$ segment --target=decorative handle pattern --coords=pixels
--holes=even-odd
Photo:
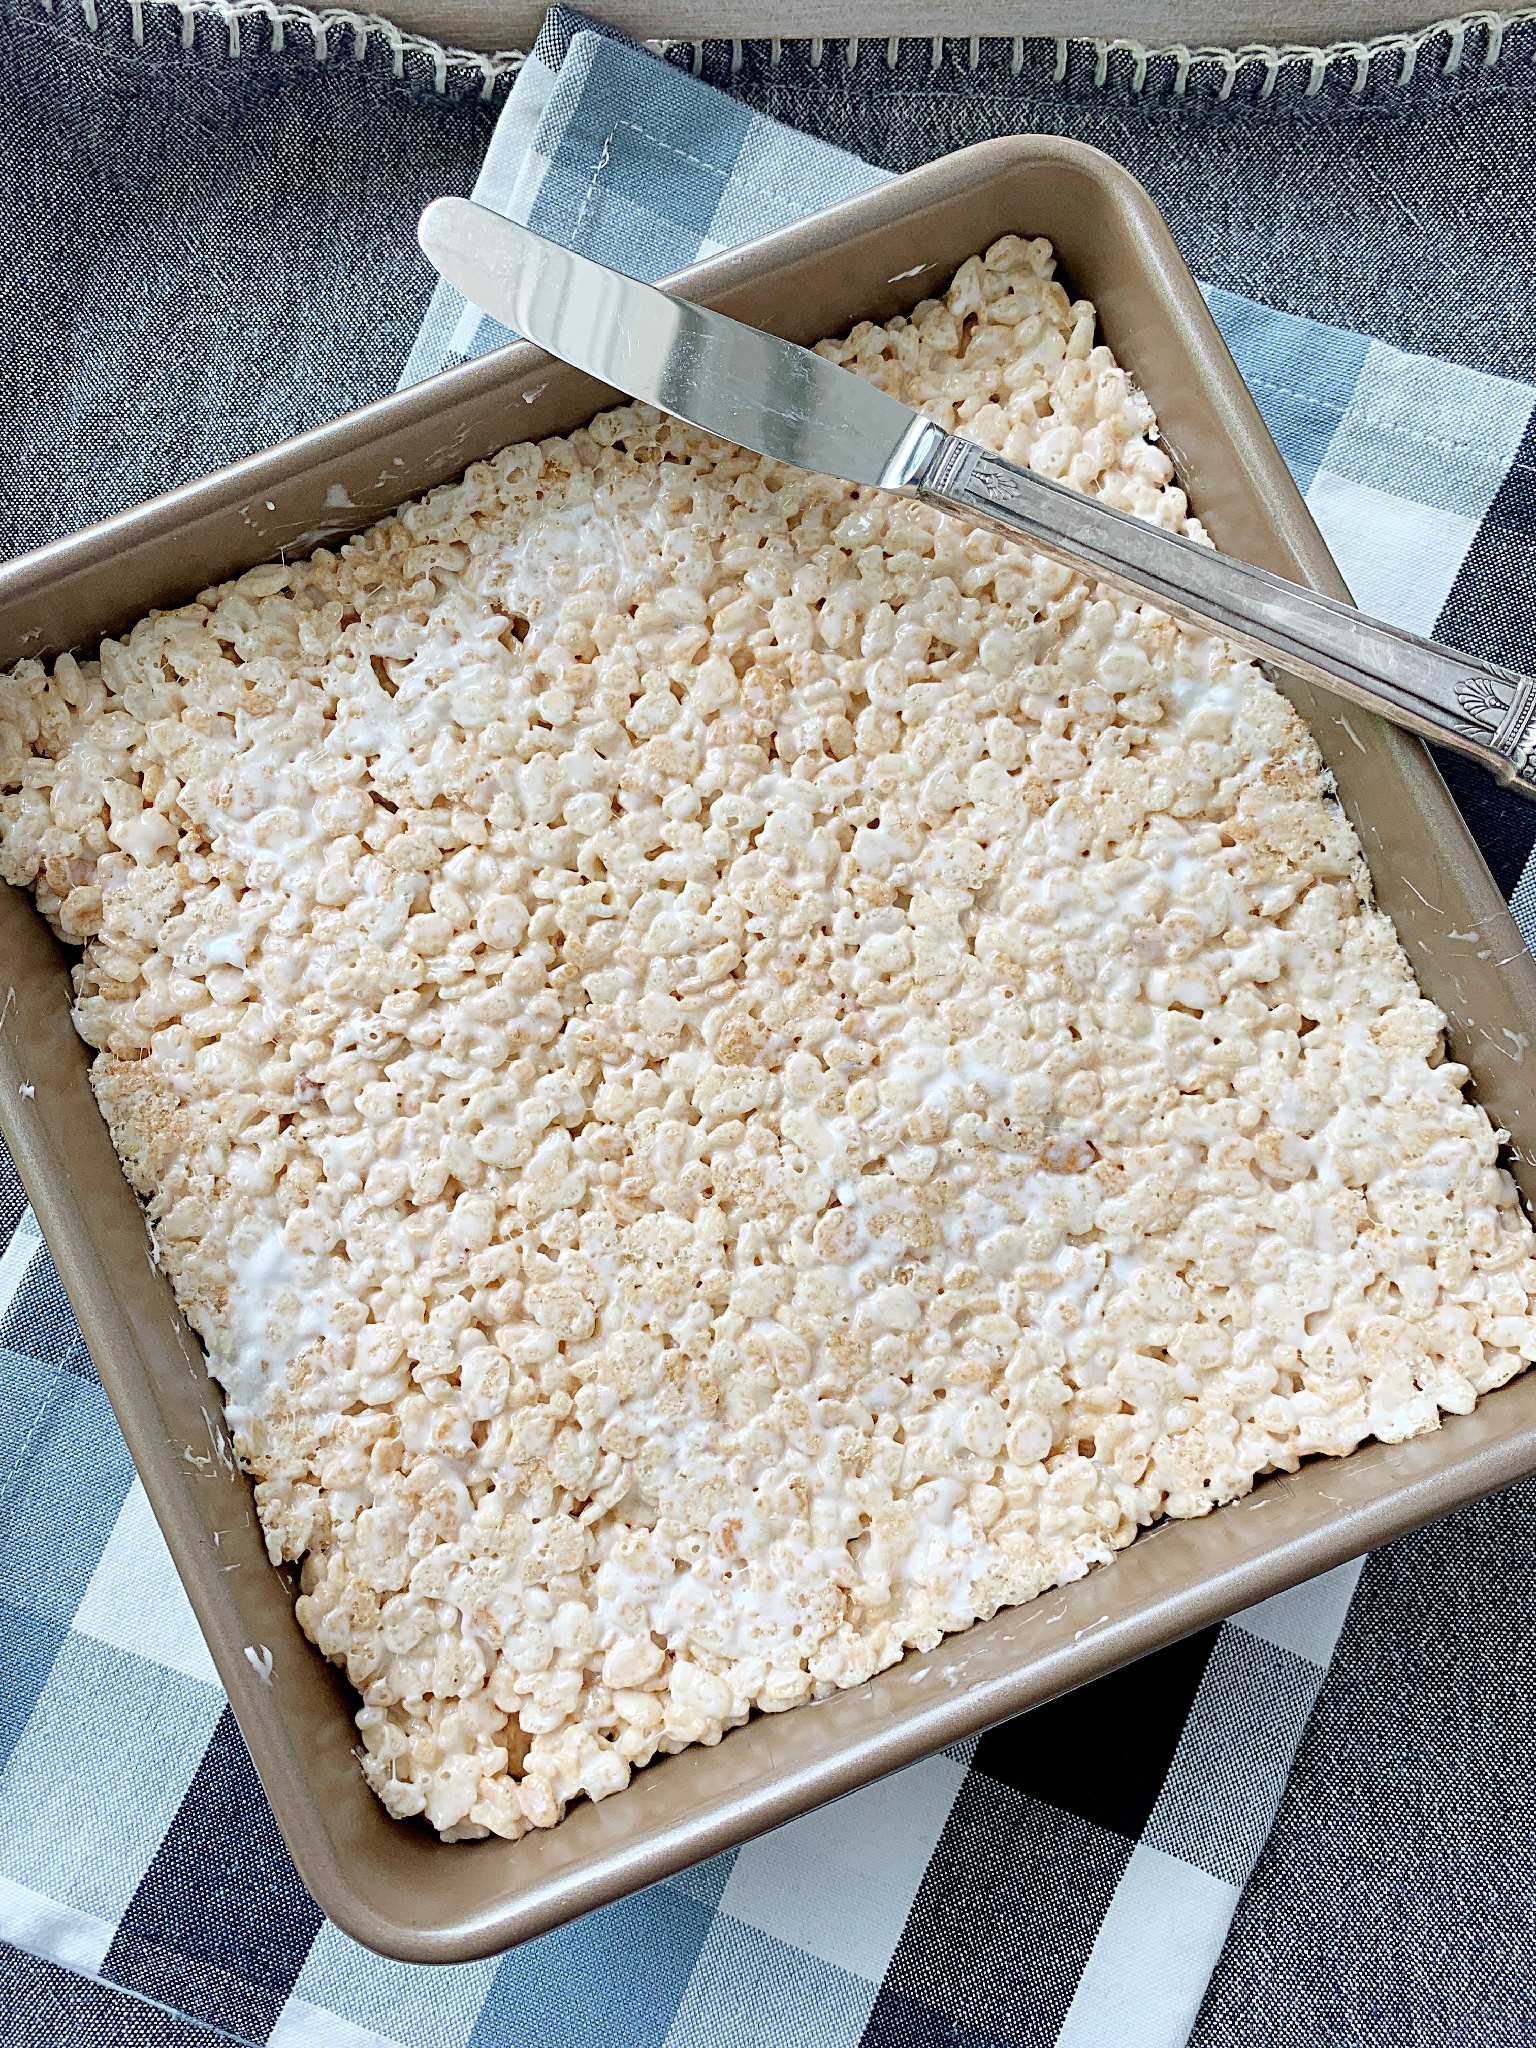
[[[1340,603],[1040,477],[955,436],[934,434],[904,487],[912,494],[1030,545],[1033,549],[1240,645],[1245,651],[1479,762],[1504,785],[1536,801],[1536,682],[1388,625]]]

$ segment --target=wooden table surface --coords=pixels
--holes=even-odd
[[[1278,0],[1266,7],[1247,0],[1076,0],[1070,8],[1037,0],[844,0],[688,0],[610,0],[598,10],[604,19],[639,39],[722,37],[849,37],[1013,35],[1135,38],[1156,47],[1182,43],[1190,47],[1252,43],[1330,43],[1418,29],[1449,11],[1418,0],[1356,0],[1356,4],[1330,5],[1328,0]],[[464,48],[486,50],[528,48],[547,9],[526,0],[387,0],[380,10],[406,29]]]

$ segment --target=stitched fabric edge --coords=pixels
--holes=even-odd
[[[376,38],[391,50],[395,77],[403,77],[408,56],[424,60],[432,65],[434,90],[445,92],[450,72],[478,72],[482,81],[481,97],[490,98],[499,81],[517,74],[528,56],[521,50],[480,53],[457,48],[404,30],[381,15],[342,8],[312,9],[294,0],[124,0],[133,45],[144,46],[146,17],[179,16],[183,48],[195,49],[197,21],[210,20],[223,24],[230,59],[238,59],[246,45],[248,29],[264,36],[268,55],[282,55],[293,31],[308,36],[317,63],[347,54],[360,63]],[[102,34],[104,15],[124,9],[123,0],[78,0],[79,17],[89,34]],[[62,0],[36,0],[42,14],[58,23],[62,18]]]
[[[1363,95],[1379,59],[1397,59],[1396,76],[1377,81],[1399,91],[1411,85],[1426,51],[1444,42],[1438,76],[1455,75],[1469,59],[1483,72],[1507,59],[1509,29],[1536,20],[1536,6],[1506,11],[1478,10],[1440,19],[1417,30],[1325,44],[1152,45],[1130,37],[1011,37],[767,38],[771,67],[779,65],[785,49],[805,43],[812,68],[819,68],[828,45],[840,42],[850,72],[865,48],[881,52],[890,69],[899,62],[904,44],[927,46],[933,72],[949,65],[972,72],[980,66],[983,44],[1006,45],[1013,74],[1021,73],[1028,45],[1054,45],[1053,83],[1063,83],[1074,52],[1092,52],[1094,88],[1107,89],[1114,57],[1129,59],[1131,91],[1139,94],[1153,82],[1183,97],[1195,72],[1219,73],[1218,98],[1227,99],[1245,70],[1262,71],[1258,97],[1269,98],[1287,69],[1306,68],[1305,96],[1318,94],[1335,66],[1353,66],[1352,96]],[[434,89],[444,92],[451,71],[479,72],[483,97],[490,97],[500,80],[516,75],[528,56],[523,50],[474,53],[402,29],[382,15],[343,8],[311,9],[294,0],[125,0],[133,43],[143,45],[146,9],[180,16],[182,45],[192,50],[199,18],[223,24],[230,58],[240,57],[248,28],[265,32],[269,54],[282,54],[291,30],[306,33],[317,62],[347,50],[360,62],[376,37],[389,46],[397,78],[411,55],[432,64]],[[674,38],[649,40],[645,46],[660,55],[690,52],[694,74],[702,70],[705,41]],[[100,34],[104,9],[122,0],[77,0],[85,29]],[[746,40],[731,41],[731,74],[742,70]],[[36,0],[43,15],[58,20],[62,0]],[[1154,82],[1154,67],[1166,74]]]
[[[1065,81],[1073,52],[1092,52],[1094,88],[1108,87],[1112,57],[1129,57],[1131,91],[1144,91],[1155,66],[1167,74],[1159,82],[1183,97],[1193,72],[1210,69],[1221,74],[1217,97],[1226,99],[1245,70],[1261,70],[1260,98],[1269,98],[1287,68],[1306,67],[1305,96],[1315,97],[1336,65],[1353,65],[1352,97],[1363,94],[1378,60],[1397,58],[1397,76],[1378,81],[1400,91],[1410,85],[1427,50],[1444,41],[1439,76],[1455,75],[1470,57],[1486,72],[1506,59],[1509,29],[1536,19],[1536,7],[1505,11],[1479,10],[1437,20],[1419,29],[1325,44],[1151,45],[1130,37],[1005,37],[757,38],[770,44],[770,68],[778,66],[785,49],[806,42],[812,67],[819,68],[826,48],[841,43],[849,70],[857,68],[861,48],[883,53],[886,64],[894,70],[906,45],[927,46],[933,72],[950,63],[965,71],[979,68],[983,44],[1002,44],[1010,50],[1010,70],[1019,75],[1028,45],[1054,45],[1053,84]],[[703,68],[704,39],[672,38],[646,44],[660,55],[690,52],[695,75]],[[742,70],[748,38],[731,40],[731,75]]]

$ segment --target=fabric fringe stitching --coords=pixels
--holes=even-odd
[[[1410,84],[1427,50],[1444,42],[1439,76],[1455,75],[1462,67],[1471,33],[1485,72],[1499,64],[1510,27],[1536,19],[1536,6],[1507,12],[1477,11],[1439,20],[1419,30],[1324,45],[1151,46],[1132,38],[853,37],[841,39],[849,72],[859,64],[861,49],[882,53],[888,68],[896,69],[904,42],[927,45],[932,73],[951,59],[971,72],[980,66],[983,40],[1008,43],[1012,75],[1022,74],[1027,41],[1054,43],[1053,83],[1064,82],[1073,50],[1093,52],[1095,89],[1107,88],[1112,57],[1128,56],[1132,93],[1144,91],[1152,67],[1171,67],[1165,81],[1176,96],[1184,96],[1193,72],[1219,72],[1218,100],[1228,98],[1244,70],[1262,70],[1259,99],[1269,98],[1287,68],[1306,67],[1306,97],[1318,95],[1334,65],[1353,66],[1352,96],[1363,95],[1378,57],[1397,59],[1396,77],[1382,82],[1401,90]],[[444,93],[452,72],[479,73],[482,99],[491,98],[500,80],[517,74],[528,54],[518,50],[484,54],[449,47],[406,31],[380,16],[343,9],[313,10],[289,0],[127,0],[133,42],[143,45],[146,7],[172,11],[180,17],[183,48],[194,50],[199,18],[223,24],[230,58],[240,57],[246,24],[263,33],[270,54],[280,54],[294,31],[307,36],[317,62],[347,53],[360,62],[377,36],[391,49],[394,75],[403,79],[408,55],[431,65],[434,91]],[[705,43],[681,39],[647,43],[658,55],[688,50],[694,75],[702,72]],[[98,34],[102,20],[98,0],[78,0],[86,28]],[[810,65],[819,70],[829,38],[806,38]],[[745,42],[731,40],[731,76],[737,76],[745,61]],[[781,63],[786,39],[768,38],[771,69]],[[61,0],[39,0],[44,12],[55,16]]]
[[[933,73],[950,58],[970,72],[980,67],[983,40],[1008,42],[1012,75],[1021,75],[1027,41],[1054,43],[1053,83],[1064,82],[1074,49],[1093,52],[1095,89],[1107,88],[1112,57],[1129,57],[1131,92],[1143,92],[1152,66],[1172,67],[1167,80],[1175,96],[1183,96],[1195,70],[1219,72],[1218,100],[1228,98],[1245,69],[1262,70],[1259,98],[1269,98],[1287,67],[1306,67],[1306,97],[1318,95],[1334,65],[1353,66],[1352,96],[1363,95],[1378,57],[1397,58],[1396,78],[1382,82],[1406,89],[1430,46],[1444,42],[1441,77],[1461,70],[1469,35],[1474,33],[1485,72],[1499,64],[1510,27],[1536,19],[1536,6],[1507,12],[1479,11],[1443,19],[1418,30],[1325,45],[1151,46],[1132,38],[851,37],[842,40],[847,70],[856,69],[862,48],[882,53],[889,69],[897,68],[904,42],[926,44]],[[451,73],[466,70],[480,74],[482,98],[490,98],[500,80],[517,74],[528,53],[514,50],[485,54],[453,48],[405,31],[381,16],[342,9],[313,10],[289,0],[127,0],[133,43],[143,46],[146,6],[179,14],[183,48],[193,50],[199,18],[223,24],[230,58],[241,55],[244,24],[263,31],[270,55],[281,54],[291,32],[306,34],[319,63],[346,52],[361,62],[375,36],[391,48],[394,76],[403,79],[407,55],[431,64],[435,92],[445,93]],[[695,76],[703,70],[704,41],[664,40],[646,44],[659,55],[687,49]],[[86,29],[98,34],[102,20],[98,0],[78,0]],[[819,70],[829,38],[807,38],[810,65]],[[740,38],[731,40],[731,76],[739,74],[746,46]],[[769,39],[771,69],[781,63],[786,39]],[[61,0],[39,0],[45,13],[55,15]]]
[[[841,38],[848,70],[857,68],[861,51],[882,52],[887,66],[896,69],[904,43],[926,44],[933,72],[949,60],[971,72],[979,68],[983,41],[1008,44],[1012,75],[1021,75],[1028,42],[1054,44],[1053,84],[1064,82],[1073,51],[1091,51],[1094,61],[1093,86],[1107,88],[1112,57],[1129,56],[1131,91],[1141,93],[1153,66],[1166,67],[1174,96],[1183,96],[1196,69],[1219,73],[1218,99],[1227,99],[1244,71],[1258,68],[1263,74],[1258,97],[1269,98],[1287,68],[1306,68],[1305,97],[1316,96],[1335,65],[1353,66],[1352,96],[1363,95],[1377,58],[1397,59],[1396,76],[1383,82],[1400,90],[1408,86],[1430,46],[1445,43],[1438,75],[1452,75],[1462,70],[1469,34],[1480,51],[1480,69],[1489,70],[1499,64],[1510,28],[1536,19],[1536,6],[1506,12],[1478,11],[1442,19],[1417,30],[1322,45],[1152,46],[1129,37],[909,37]],[[703,70],[704,41],[673,39],[647,45],[659,53],[689,51],[695,76]],[[812,69],[819,69],[831,38],[805,38]],[[745,60],[745,41],[731,40],[731,76],[739,75]],[[769,37],[770,69],[780,64],[788,39]]]
[[[313,10],[290,0],[126,0],[133,44],[144,45],[146,9],[180,16],[182,47],[191,52],[197,47],[197,25],[200,20],[223,24],[230,59],[239,59],[250,29],[258,31],[269,54],[282,55],[292,34],[307,36],[317,63],[345,55],[362,62],[376,37],[390,47],[394,77],[404,78],[407,56],[431,64],[434,91],[446,93],[451,73],[467,71],[481,76],[481,99],[490,99],[500,79],[515,75],[527,59],[527,52],[509,51],[486,54],[454,48],[408,32],[380,16],[343,9]],[[100,33],[102,11],[96,0],[78,0],[86,30]],[[39,0],[45,14],[58,18],[60,0]]]

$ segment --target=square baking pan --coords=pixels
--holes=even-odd
[[[69,1022],[68,962],[25,895],[0,899],[7,994],[0,1032],[0,1123],[296,1864],[319,1904],[350,1935],[385,1954],[414,1961],[465,1961],[525,1939],[1086,1681],[1536,1468],[1536,1374],[1513,1382],[1431,1436],[1311,1464],[1198,1521],[1162,1524],[1089,1578],[912,1655],[865,1686],[731,1731],[718,1745],[657,1760],[612,1800],[576,1806],[557,1829],[512,1842],[444,1845],[420,1822],[390,1821],[357,1769],[350,1689],[297,1628],[292,1575],[267,1564],[248,1483],[235,1465],[199,1344],[176,1308],[88,1087],[88,1055]],[[801,342],[904,311],[1006,231],[1050,238],[1068,289],[1095,301],[1104,338],[1147,390],[1193,506],[1223,549],[1334,595],[1345,589],[1151,200],[1108,158],[1067,140],[1026,136],[977,146],[678,276],[677,290]],[[257,563],[335,542],[509,443],[576,428],[615,395],[521,344],[392,397],[0,569],[0,665],[91,643]],[[1529,1200],[1536,1143],[1524,1025],[1536,1012],[1536,971],[1474,844],[1420,743],[1297,687],[1423,988],[1450,1013],[1452,1042],[1490,1112],[1512,1135],[1509,1162]]]

